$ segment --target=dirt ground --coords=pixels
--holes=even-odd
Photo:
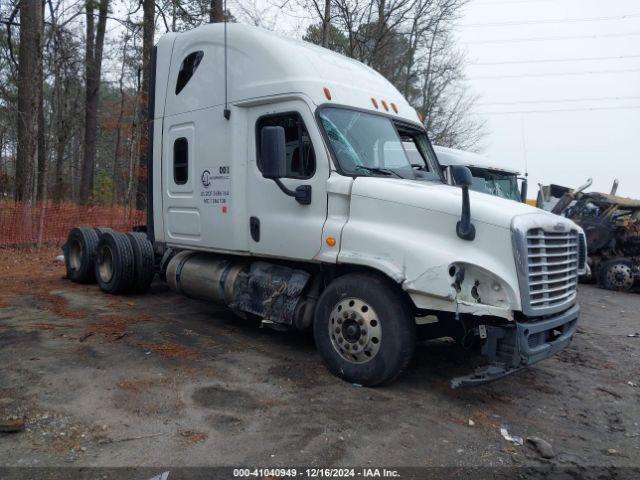
[[[564,352],[527,370],[482,387],[450,390],[449,378],[471,371],[479,358],[448,341],[421,343],[409,371],[389,387],[369,389],[351,385],[331,376],[322,365],[309,335],[277,332],[237,318],[223,308],[177,296],[158,282],[147,295],[113,296],[101,293],[96,285],[76,285],[64,279],[64,266],[53,261],[60,252],[52,247],[36,251],[0,249],[0,419],[24,418],[26,427],[21,433],[0,433],[0,466],[74,466],[219,465],[504,466],[586,467],[640,466],[640,336],[628,336],[640,332],[640,295],[607,292],[591,286],[580,286],[579,299],[583,309],[577,336]],[[521,446],[504,439],[499,430],[503,426],[513,435],[542,438],[552,446],[552,458],[544,459],[529,441]]]

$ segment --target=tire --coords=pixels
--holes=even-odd
[[[609,260],[601,264],[598,273],[598,282],[599,286],[605,289],[616,291],[622,291],[627,292],[631,290],[634,283],[634,279],[631,260],[623,258],[614,258],[616,259]]]
[[[117,293],[126,293],[131,291],[133,287],[135,278],[135,265],[134,252],[128,237],[123,233],[112,231],[107,231],[101,235],[96,252],[95,271],[95,276],[99,286],[103,291],[114,294]]]
[[[97,233],[98,237],[99,237],[104,233],[113,231],[111,228],[107,227],[94,227],[94,229]]]
[[[152,243],[148,239],[146,233],[138,232],[131,232],[127,234],[134,253],[134,274],[133,291],[140,293],[147,291],[151,284],[155,275],[154,266],[154,255]]]
[[[70,231],[67,241],[63,247],[67,277],[72,281],[76,283],[91,283],[95,282],[94,266],[96,249],[98,242],[98,235],[93,228],[77,227]]]
[[[369,386],[373,386],[391,382],[409,365],[415,349],[416,333],[414,318],[409,303],[394,283],[381,276],[370,274],[348,274],[333,281],[320,296],[314,317],[314,333],[315,343],[325,365],[335,375],[349,382]]]

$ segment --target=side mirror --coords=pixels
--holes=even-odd
[[[465,166],[457,165],[452,165],[449,167],[454,184],[460,187],[468,187],[472,185],[473,179],[472,174],[469,168]]]
[[[311,205],[312,191],[311,185],[300,185],[294,191],[287,188],[280,179],[286,176],[286,151],[285,132],[283,127],[279,126],[266,126],[261,129],[260,136],[260,157],[262,173],[263,177],[274,181],[283,193],[294,198],[301,205]]]
[[[278,179],[286,176],[286,155],[285,132],[283,127],[279,126],[266,126],[261,129],[260,147],[260,157],[262,173],[263,177],[271,179]]]
[[[527,202],[527,197],[528,181],[525,177],[522,181],[521,188],[520,196],[522,204]]]
[[[475,228],[471,221],[470,210],[469,187],[472,183],[473,179],[470,169],[467,166],[453,165],[449,167],[453,181],[456,185],[462,188],[462,208],[461,217],[456,226],[456,232],[460,239],[471,241],[475,239]]]

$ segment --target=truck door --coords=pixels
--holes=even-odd
[[[200,180],[195,178],[194,164],[196,160],[195,125],[192,121],[164,122],[163,148],[163,182],[164,196],[163,207],[168,238],[167,242],[192,243],[199,243],[202,231],[200,212],[195,199],[195,187]]]
[[[310,260],[320,251],[322,240],[322,231],[327,215],[327,201],[326,184],[329,174],[329,162],[325,148],[312,113],[306,103],[297,100],[280,103],[274,108],[273,104],[252,108],[249,117],[248,131],[251,135],[247,166],[247,191],[249,250],[255,254]],[[282,126],[285,130],[287,173],[281,181],[291,191],[302,185],[311,186],[311,204],[301,205],[292,197],[285,194],[274,181],[263,177],[259,166],[260,131],[263,126]]]

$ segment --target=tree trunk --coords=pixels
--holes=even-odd
[[[33,1],[22,1],[20,5],[20,34],[18,80],[18,114],[15,199],[19,201],[32,202],[35,196],[35,178],[38,155],[38,138],[39,106],[42,95],[43,71],[42,59],[43,45],[43,12],[41,3]]]
[[[38,141],[37,168],[37,172],[36,176],[37,180],[37,189],[36,196],[38,201],[43,201],[45,196],[46,184],[46,171],[47,167],[46,162],[47,157],[45,139],[45,121],[44,116],[43,95],[41,90],[38,105]]]
[[[82,148],[80,135],[81,135],[80,129],[78,126],[77,132],[73,137],[73,146],[70,169],[71,191],[71,198],[74,203],[78,203],[80,198],[79,187],[81,176],[81,154]]]
[[[85,60],[86,64],[85,118],[84,141],[84,157],[82,166],[80,192],[80,202],[84,204],[88,203],[91,197],[93,188],[96,152],[98,118],[98,106],[102,56],[106,23],[107,18],[108,0],[100,0],[97,27],[94,37],[94,0],[87,0],[87,12],[86,17],[87,27],[86,50]]]
[[[66,114],[63,110],[64,102],[62,98],[62,90],[59,59],[57,59],[54,73],[53,104],[56,110],[55,115],[55,169],[54,176],[53,199],[57,202],[62,202],[64,195],[64,183],[63,170],[64,154],[66,142],[67,125],[65,124]]]
[[[138,146],[138,158],[136,200],[136,208],[145,210],[147,202],[147,165],[149,138],[148,117],[147,107],[148,103],[151,73],[151,59],[155,28],[155,2],[152,0],[144,0],[143,6],[144,10],[143,15],[143,49],[142,80],[140,96],[140,107],[138,111],[138,126],[140,130],[140,140]]]
[[[321,45],[326,48],[327,48],[329,44],[331,13],[331,0],[325,0],[325,6],[323,19]]]
[[[122,62],[118,85],[119,87],[120,100],[118,117],[116,127],[116,141],[112,175],[113,179],[112,192],[112,204],[116,202],[120,198],[118,188],[118,168],[121,157],[122,144],[122,124],[126,98],[124,82],[129,36],[127,35],[124,40],[122,54]]]
[[[223,7],[223,0],[211,0],[209,12],[209,23],[219,23],[224,22],[224,18],[225,14]]]

